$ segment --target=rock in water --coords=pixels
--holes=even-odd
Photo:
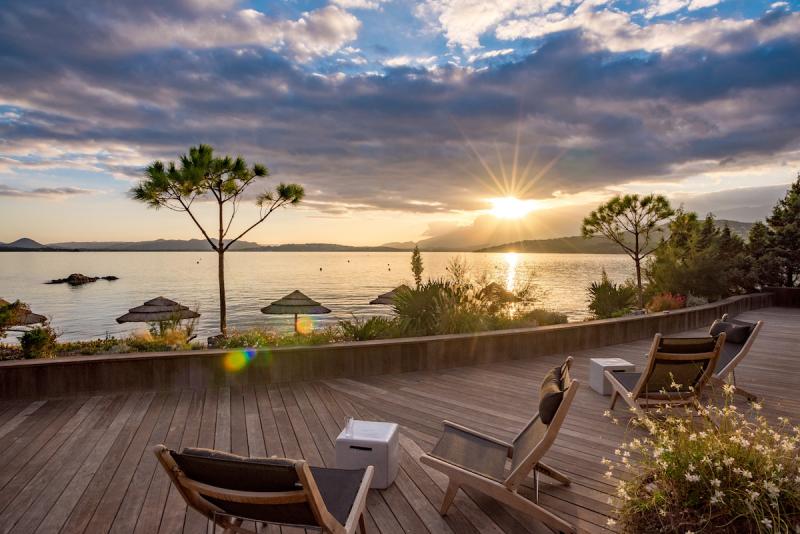
[[[83,285],[88,283],[95,282],[101,278],[110,281],[117,280],[118,277],[111,275],[100,277],[92,277],[77,273],[72,273],[68,277],[60,279],[55,279],[46,283],[51,284],[59,284],[66,283],[72,286],[76,286]]]

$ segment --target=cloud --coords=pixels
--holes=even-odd
[[[436,62],[437,58],[436,56],[417,56],[401,55],[386,59],[383,63],[385,66],[393,68],[415,66],[431,66]]]
[[[332,47],[286,53],[294,45],[240,46],[225,31],[209,37],[216,46],[118,47],[115,36],[54,0],[51,9],[31,9],[26,2],[12,3],[0,19],[0,174],[17,168],[88,169],[134,179],[152,159],[174,159],[191,145],[206,141],[221,151],[268,163],[276,180],[295,181],[307,186],[309,207],[336,214],[394,210],[438,215],[485,209],[485,198],[500,196],[507,187],[529,197],[547,198],[562,190],[565,194],[608,188],[635,180],[645,183],[678,180],[702,169],[727,168],[734,173],[754,160],[800,162],[800,36],[786,30],[797,23],[796,13],[773,12],[758,20],[699,26],[692,44],[669,43],[662,30],[636,30],[629,18],[619,19],[620,31],[598,40],[590,31],[572,28],[543,36],[533,54],[507,54],[508,60],[482,68],[424,64],[428,54],[409,53],[383,57],[407,56],[383,73],[351,72],[348,76],[322,62],[309,65],[297,62],[318,52],[332,49],[343,32],[339,23],[322,23],[310,15],[286,19],[290,23],[307,20],[297,31],[334,36]],[[139,6],[142,13],[119,12],[119,25],[143,25],[160,12],[159,4]],[[346,12],[333,5],[314,12],[326,20]],[[535,17],[539,7],[516,5],[519,17]],[[187,21],[220,15],[187,9]],[[333,59],[359,53],[354,44],[344,45]],[[633,47],[652,49],[650,54],[620,53]],[[607,16],[592,8],[584,20]],[[512,187],[511,173],[517,152],[517,176]]]
[[[31,198],[49,198],[53,199],[70,197],[80,195],[85,195],[94,193],[94,191],[86,189],[73,187],[41,187],[30,190],[23,190],[4,184],[0,184],[0,197]]]
[[[234,2],[218,3],[202,0],[185,0],[145,1],[133,4],[118,4],[94,0],[78,3],[54,2],[45,10],[16,5],[4,22],[16,36],[12,49],[19,52],[29,51],[41,59],[59,49],[58,55],[69,54],[75,57],[110,56],[116,54],[178,48],[197,50],[227,47],[243,50],[249,47],[265,47],[304,62],[316,57],[330,55],[356,39],[361,23],[357,17],[336,5],[330,5],[302,13],[297,19],[276,18],[256,9],[237,9]],[[49,32],[24,32],[23,27],[31,28],[38,25],[47,25]]]
[[[333,4],[345,9],[378,9],[380,5],[384,0],[333,0]]]

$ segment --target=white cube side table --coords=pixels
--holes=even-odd
[[[352,435],[346,435],[346,430],[342,430],[336,440],[336,467],[343,469],[359,469],[371,465],[375,468],[371,487],[382,489],[391,485],[397,475],[399,464],[399,446],[398,425],[394,423],[352,420]]]
[[[608,396],[613,392],[610,384],[604,375],[605,370],[618,371],[635,371],[635,366],[626,360],[619,358],[592,358],[590,361],[590,384],[591,388],[602,395]]]

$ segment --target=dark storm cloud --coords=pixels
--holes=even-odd
[[[290,54],[255,45],[204,47],[122,47],[117,37],[96,22],[114,19],[134,26],[177,11],[190,20],[202,20],[202,2],[183,1],[177,6],[153,1],[135,9],[96,2],[91,9],[77,10],[74,3],[11,4],[0,15],[0,114],[5,101],[14,112],[0,122],[0,152],[18,166],[40,164],[49,157],[22,159],[26,146],[57,144],[72,153],[99,158],[96,166],[131,176],[136,166],[97,157],[97,146],[132,147],[143,158],[174,158],[194,143],[207,142],[222,150],[266,162],[280,179],[303,182],[319,209],[334,214],[365,207],[424,212],[482,208],[480,197],[497,196],[472,148],[499,174],[498,153],[508,171],[519,128],[522,165],[535,155],[531,176],[549,160],[559,161],[547,174],[528,186],[527,194],[539,196],[674,175],[675,166],[710,160],[735,166],[741,158],[769,157],[800,148],[800,36],[782,34],[766,40],[756,38],[780,13],[726,37],[737,46],[676,49],[667,54],[613,54],[591,45],[577,31],[552,37],[524,60],[474,72],[449,65],[430,71],[408,68],[388,69],[383,75],[323,76],[295,63]]]
[[[71,187],[42,187],[29,190],[23,190],[4,184],[0,184],[0,197],[33,198],[49,197],[54,198],[90,194],[94,192],[86,189]]]

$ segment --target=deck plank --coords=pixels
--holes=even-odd
[[[448,479],[418,460],[434,444],[441,431],[441,420],[450,419],[509,441],[536,410],[536,394],[541,377],[565,358],[561,353],[543,356],[478,366],[380,376],[334,379],[303,383],[238,386],[169,392],[146,391],[76,398],[3,401],[0,405],[0,531],[74,534],[86,532],[191,533],[206,531],[207,520],[187,507],[150,451],[157,442],[175,448],[198,446],[257,456],[273,455],[307,459],[312,466],[335,466],[335,442],[346,416],[400,423],[401,466],[396,483],[388,489],[370,491],[366,516],[368,531],[389,534],[400,532],[525,534],[547,532],[544,526],[473,490],[459,492],[447,517],[437,514]],[[623,424],[614,426],[603,414],[609,401],[588,388],[590,357],[622,357],[641,367],[649,341],[643,341],[574,352],[573,377],[583,383],[553,448],[547,454],[547,462],[569,475],[573,483],[567,488],[542,478],[539,502],[575,525],[580,532],[607,533],[606,517],[611,511],[607,498],[615,493],[615,483],[604,478],[601,458],[610,456],[626,435],[625,421],[630,417],[624,409],[614,411]],[[800,414],[800,395],[794,386],[800,367],[795,337],[800,325],[800,309],[768,308],[742,314],[745,320],[765,319],[765,327],[747,359],[737,369],[737,383],[764,398],[764,413],[770,418]],[[303,530],[272,527],[267,533],[298,534]],[[520,492],[532,496],[533,480],[529,476]]]

